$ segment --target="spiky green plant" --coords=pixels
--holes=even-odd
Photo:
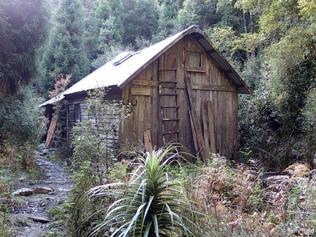
[[[112,227],[111,237],[123,237],[127,236],[140,237],[163,236],[196,236],[195,231],[196,227],[192,220],[196,214],[192,209],[190,203],[183,193],[177,187],[177,183],[170,181],[166,172],[166,168],[170,162],[177,154],[173,152],[173,148],[169,147],[164,150],[153,151],[151,154],[147,153],[138,165],[129,182],[125,183],[121,183],[109,184],[93,188],[90,192],[91,198],[99,198],[112,196],[114,201],[108,208],[103,220],[95,226],[91,233],[91,236],[103,236]]]

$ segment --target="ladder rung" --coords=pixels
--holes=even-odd
[[[179,121],[179,119],[175,119],[163,118],[162,121],[167,121],[165,122],[172,121]]]
[[[175,84],[163,84],[165,85],[160,85],[159,88],[162,89],[171,89],[176,90],[177,89]]]
[[[160,84],[167,83],[177,84],[177,81],[159,81],[158,83]]]
[[[162,106],[161,104],[161,108],[164,109],[170,109],[174,108],[175,109],[179,109],[179,106]]]
[[[175,130],[177,131],[163,131],[162,134],[179,134],[179,131]]]
[[[177,94],[175,93],[161,93],[158,95],[165,96],[177,96]]]

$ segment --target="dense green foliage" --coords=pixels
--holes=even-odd
[[[86,55],[84,50],[83,25],[83,18],[82,11],[83,9],[81,1],[76,1],[64,0],[60,2],[59,7],[54,16],[53,21],[54,23],[52,27],[46,44],[43,50],[42,49],[43,56],[40,62],[40,72],[43,92],[47,92],[47,90],[52,88],[56,77],[61,74],[72,74],[72,82],[76,82],[86,75],[88,68]]]
[[[35,57],[37,49],[43,42],[46,34],[48,10],[47,5],[42,1],[34,0],[30,1],[16,0],[11,1],[1,1],[0,4],[0,165],[4,163],[10,166],[18,167],[20,163],[25,163],[25,160],[32,154],[32,145],[36,144],[39,139],[40,130],[44,127],[40,120],[40,112],[36,106],[40,101],[34,94],[33,90],[27,87],[32,80],[35,70]]]
[[[42,41],[46,31],[47,13],[45,2],[38,0],[27,1],[17,0],[11,1],[1,1],[0,4],[0,80],[0,96],[7,94],[14,94],[18,93],[21,86],[28,84],[31,80],[34,69],[34,57],[37,48]]]

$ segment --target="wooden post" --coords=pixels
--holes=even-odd
[[[150,153],[154,150],[153,149],[151,138],[151,131],[149,130],[145,130],[144,133],[144,141],[145,151]]]

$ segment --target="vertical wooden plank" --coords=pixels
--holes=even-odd
[[[151,137],[151,131],[149,130],[145,130],[144,133],[144,141],[145,151],[151,153],[153,151],[153,147]]]
[[[207,105],[207,109],[208,127],[210,143],[210,152],[212,153],[216,153],[216,137],[215,122],[215,118],[214,114],[213,103],[210,101],[208,101],[206,107]]]
[[[209,138],[210,133],[209,128],[209,123],[212,121],[209,121],[208,114],[208,104],[207,102],[203,102],[202,107],[202,120],[203,134],[205,150],[208,151],[208,157],[210,154],[209,155],[210,147],[210,136]]]
[[[152,135],[152,145],[158,147],[158,131],[159,127],[158,122],[158,113],[159,109],[158,106],[159,106],[158,87],[156,86],[154,87],[152,87],[152,96],[151,100],[152,106],[152,129],[151,127]],[[157,60],[153,63],[152,70],[152,80],[156,82],[158,82],[158,62]]]
[[[192,112],[193,111],[189,110],[189,115],[190,119],[191,129],[193,136],[193,141],[195,152],[197,155],[199,151],[199,149],[197,141],[197,136],[193,120],[192,116],[193,118]]]

